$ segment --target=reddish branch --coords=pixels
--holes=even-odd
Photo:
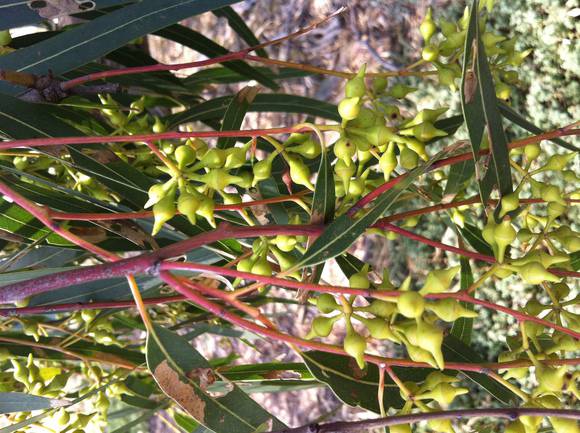
[[[446,419],[455,419],[485,417],[505,418],[512,421],[517,419],[522,416],[554,417],[580,420],[580,410],[560,409],[528,408],[509,408],[493,409],[485,408],[483,409],[471,409],[451,410],[443,411],[392,416],[382,418],[367,420],[346,422],[342,421],[323,424],[309,424],[301,427],[285,429],[270,433],[359,433],[366,430],[373,429],[377,430],[388,426],[404,424],[411,424],[423,421]]]

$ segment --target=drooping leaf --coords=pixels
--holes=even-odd
[[[403,179],[397,184],[377,198],[372,206],[359,219],[354,219],[347,214],[343,214],[332,222],[308,249],[296,266],[299,267],[314,265],[335,257],[347,250],[358,237],[363,234],[365,230],[378,220],[383,214],[406,189],[420,176],[426,172],[435,158],[407,173]]]
[[[328,155],[328,151],[324,150],[321,156],[319,168],[316,182],[312,205],[311,224],[327,224],[333,221],[335,209],[335,191],[334,176]]]
[[[258,93],[258,88],[254,86],[247,86],[238,92],[232,99],[227,108],[222,122],[221,131],[230,131],[240,129],[245,116],[250,106]],[[223,149],[231,147],[235,145],[236,139],[235,137],[219,137],[217,143],[217,147]]]
[[[508,120],[534,134],[540,134],[546,131],[538,127],[528,120],[526,118],[511,107],[501,102],[499,104],[499,109],[502,115]],[[572,151],[580,151],[580,148],[571,144],[560,138],[555,138],[550,140],[560,146]]]
[[[451,330],[451,334],[467,345],[470,345],[473,326],[473,318],[467,318],[463,317],[458,319],[454,322]],[[474,279],[468,258],[462,257],[460,259],[461,272],[460,281],[460,290],[467,290],[473,283]],[[469,309],[473,309],[473,305],[468,303],[462,302],[463,307]]]
[[[249,47],[253,47],[259,45],[260,43],[250,28],[246,24],[244,20],[236,12],[232,7],[228,6],[214,10],[213,14],[218,17],[226,18],[230,27],[247,43]],[[260,48],[255,51],[258,56],[264,57],[268,57],[268,56],[264,48]]]
[[[341,270],[346,278],[350,278],[354,274],[360,272],[364,266],[363,262],[351,254],[346,253],[336,257],[336,261]]]
[[[493,79],[483,44],[481,40],[478,16],[478,0],[472,2],[469,24],[466,37],[461,88],[461,100],[464,117],[468,131],[475,163],[476,176],[479,184],[482,202],[486,203],[493,188],[497,186],[501,196],[512,193],[512,182],[507,138],[504,131]],[[487,158],[479,158],[479,151],[484,141],[488,141],[491,155],[487,168],[481,162]]]
[[[319,101],[314,99],[295,95],[277,94],[258,94],[248,108],[248,112],[273,112],[296,113],[311,115],[333,120],[339,120],[338,112],[336,106],[323,101]],[[184,123],[214,119],[220,119],[224,116],[232,98],[230,95],[213,99],[194,106],[189,109],[179,113],[169,116],[165,119],[172,128]]]
[[[223,67],[215,67],[203,69],[183,79],[182,84],[189,88],[201,88],[211,83],[228,84],[235,83],[244,81],[248,81],[248,77],[244,75]],[[272,80],[284,80],[309,76],[311,73],[294,69],[286,68],[281,68],[275,72],[267,68],[261,67],[254,68]]]
[[[140,2],[121,8],[33,46],[0,57],[0,69],[45,74],[50,70],[56,75],[66,72],[100,57],[126,44],[134,39],[172,24],[188,17],[231,4],[237,0],[150,0],[146,2]],[[19,89],[0,81],[0,92],[12,94],[19,92]]]
[[[378,399],[379,370],[377,366],[369,363],[365,369],[361,370],[354,359],[346,356],[317,351],[308,351],[301,354],[308,368],[313,376],[330,387],[339,399],[349,405],[363,408],[380,414]],[[387,375],[385,379],[384,404],[385,409],[392,408],[399,409],[403,406],[404,402],[400,395],[399,388]],[[393,369],[399,378],[404,381],[421,382],[429,374],[430,370],[421,368],[402,368],[394,367]]]
[[[147,340],[147,362],[149,369],[162,390],[174,400],[198,422],[217,433],[251,433],[263,423],[272,419],[274,429],[285,428],[283,424],[263,409],[240,389],[232,383],[227,389],[225,395],[215,397],[209,394],[207,387],[215,377],[210,365],[184,338],[162,327],[155,325]]]
[[[45,409],[62,407],[68,405],[68,401],[64,400],[51,399],[19,392],[0,392],[0,414],[4,414],[18,412],[25,412]]]
[[[453,335],[449,335],[444,339],[442,348],[443,354],[446,361],[475,363],[480,364],[484,362],[474,350]],[[518,396],[510,390],[482,373],[464,371],[463,373],[471,380],[480,386],[500,402],[505,405],[509,406],[518,402]]]
[[[186,27],[178,25],[173,25],[155,32],[155,34],[183,45],[201,53],[210,58],[223,56],[229,54],[228,50],[202,34]],[[248,79],[256,81],[271,89],[275,90],[279,87],[277,83],[267,76],[255,68],[240,60],[221,62],[224,66],[243,75]]]

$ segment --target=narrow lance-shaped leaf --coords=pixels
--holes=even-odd
[[[65,400],[58,400],[17,392],[0,392],[0,414],[19,412],[25,412],[37,410],[62,407],[67,405],[70,403]]]
[[[194,15],[198,14],[234,3],[237,0],[150,0],[126,6],[122,8],[30,47],[0,57],[0,69],[19,71],[41,74],[45,74],[50,70],[56,75],[66,72],[96,59],[134,39]],[[19,93],[21,89],[0,81],[0,92],[12,94]]]
[[[383,214],[408,187],[420,176],[426,172],[434,161],[440,157],[440,153],[423,165],[407,173],[401,181],[376,199],[375,204],[358,219],[354,219],[347,214],[343,214],[334,220],[317,239],[307,251],[296,266],[299,267],[309,266],[324,262],[337,256],[347,250],[358,237],[363,234],[365,230],[378,220]]]
[[[379,383],[379,371],[377,366],[369,363],[363,371],[359,368],[353,358],[346,356],[317,351],[308,351],[301,354],[307,367],[315,378],[329,386],[337,396],[345,403],[352,406],[357,406],[380,414],[377,396]],[[385,388],[383,400],[385,409],[392,408],[400,409],[405,402],[401,397],[398,387],[389,377],[385,377]],[[393,369],[402,381],[422,382],[430,371],[426,368],[404,368],[394,367]]]
[[[200,33],[186,27],[177,24],[164,28],[154,33],[157,35],[166,38],[195,50],[210,58],[213,58],[226,55],[230,53],[227,49]],[[245,76],[247,80],[254,80],[267,87],[274,90],[278,88],[278,84],[269,77],[256,68],[240,60],[222,62],[222,64],[228,68]]]
[[[149,369],[162,390],[174,400],[198,422],[216,433],[251,433],[265,422],[271,421],[274,430],[284,428],[284,424],[271,415],[262,408],[237,386],[231,383],[224,395],[213,397],[206,389],[215,379],[215,374],[210,365],[190,344],[187,340],[173,332],[159,326],[155,325],[147,337],[147,362]]]
[[[218,17],[226,18],[230,27],[251,47],[259,45],[260,43],[250,28],[246,24],[240,15],[230,6],[227,6],[222,8],[214,10],[213,14]],[[268,56],[264,48],[260,48],[256,50],[256,55],[263,57],[268,57]]]
[[[494,83],[488,62],[484,46],[481,40],[478,19],[478,1],[474,0],[472,4],[469,24],[466,37],[461,88],[461,102],[474,156],[476,175],[479,185],[483,204],[487,201],[493,188],[497,185],[501,196],[512,193],[512,183],[509,158],[509,151],[496,96]],[[491,153],[487,170],[478,155],[481,145],[488,140]]]
[[[471,341],[472,330],[473,326],[473,318],[461,317],[454,322],[450,333],[467,345],[469,345]],[[470,264],[468,259],[464,257],[460,258],[461,273],[460,286],[461,290],[467,290],[472,285],[474,280]],[[473,309],[473,304],[461,303],[466,308]]]
[[[451,334],[444,339],[442,349],[446,361],[476,363],[481,365],[484,361],[473,349]],[[483,373],[469,372],[466,371],[462,373],[484,389],[499,401],[506,405],[511,405],[518,401],[518,396],[510,390],[489,377]]]
[[[245,116],[250,106],[258,92],[258,87],[254,86],[248,86],[241,89],[231,101],[225,113],[222,123],[221,131],[230,131],[240,129]],[[217,147],[222,149],[232,147],[235,145],[236,139],[235,137],[219,137],[217,144]]]
[[[330,223],[334,217],[335,207],[335,188],[333,171],[328,156],[328,150],[323,150],[320,161],[313,199],[311,220],[311,224]]]

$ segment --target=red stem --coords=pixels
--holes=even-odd
[[[184,262],[165,262],[160,265],[160,271],[181,270],[204,272],[209,272],[225,276],[255,281],[269,285],[316,292],[359,296],[380,299],[387,299],[399,296],[402,292],[398,291],[368,290],[345,287],[315,284],[259,275],[215,266]],[[580,333],[545,320],[490,302],[474,298],[465,292],[451,292],[447,293],[427,294],[426,299],[442,299],[449,298],[481,306],[487,309],[501,311],[513,317],[519,321],[527,321],[537,323],[545,327],[554,329],[580,340]]]
[[[314,350],[318,350],[341,355],[348,356],[342,347],[305,339],[281,333],[275,330],[258,325],[243,318],[227,310],[222,306],[207,299],[188,287],[167,271],[161,271],[159,277],[178,292],[200,307],[205,309],[218,317],[243,328],[277,340]],[[445,362],[446,368],[457,370],[484,373],[494,369],[511,368],[515,362],[499,364],[479,364],[452,362]],[[385,363],[391,366],[431,368],[428,364],[404,359],[385,358],[373,355],[365,355],[365,360],[377,365]],[[566,364],[571,363],[575,365],[580,363],[580,359],[571,360],[566,359],[562,360],[554,360]],[[530,365],[532,362],[526,362],[523,366]]]
[[[580,135],[580,129],[570,129],[566,127],[565,127],[534,136],[528,137],[511,142],[508,146],[509,149],[513,149],[526,146],[526,145],[542,141],[565,136]],[[352,215],[382,194],[387,191],[400,182],[405,178],[406,174],[403,174],[388,181],[378,187],[362,198],[349,209],[348,214]],[[473,158],[472,153],[465,153],[437,161],[431,165],[427,171],[433,171],[439,168],[450,165],[469,160]],[[478,155],[482,156],[489,153],[489,149],[485,149],[480,151]]]
[[[118,309],[135,307],[134,299],[124,301],[111,301],[80,303],[68,303],[49,305],[43,305],[30,307],[12,308],[8,308],[0,309],[0,316],[8,317],[13,316],[17,316],[29,314],[51,313],[97,309]],[[144,304],[149,305],[156,305],[183,301],[186,298],[178,294],[177,296],[171,296],[155,298],[147,298],[143,299]]]

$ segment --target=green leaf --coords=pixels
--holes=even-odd
[[[470,345],[473,326],[473,318],[467,318],[463,317],[456,320],[453,324],[451,331],[452,335],[467,345]],[[460,286],[461,290],[466,290],[474,283],[474,279],[469,261],[466,257],[460,257],[461,275]],[[473,310],[473,305],[463,302],[461,304],[466,308]]]
[[[263,409],[238,387],[232,384],[226,394],[215,398],[206,391],[204,381],[208,374],[213,375],[210,365],[190,344],[187,340],[172,332],[154,324],[153,330],[149,334],[147,340],[147,362],[149,369],[162,390],[174,400],[198,422],[217,433],[251,433],[263,423],[272,418],[274,429],[285,428],[283,424]]]
[[[353,358],[345,356],[318,351],[309,351],[300,353],[313,376],[330,387],[339,399],[351,406],[360,407],[380,414],[378,399],[379,370],[376,365],[368,363],[364,370],[360,369]],[[383,400],[385,409],[391,408],[400,409],[405,401],[400,397],[399,387],[386,375],[384,396]],[[421,382],[429,374],[430,370],[425,368],[404,368],[394,367],[393,369],[399,378],[404,381]]]
[[[319,168],[313,197],[311,221],[312,224],[328,224],[333,220],[335,211],[335,188],[333,172],[328,155],[328,151],[324,150],[321,156]]]
[[[240,129],[247,111],[258,93],[258,88],[254,86],[247,86],[238,92],[232,99],[228,106],[224,115],[220,131],[234,131]],[[233,147],[237,141],[235,137],[219,137],[217,143],[217,147],[223,149]]]
[[[574,271],[576,271],[580,270],[580,251],[570,254],[570,264]]]
[[[101,57],[139,37],[194,15],[234,3],[237,0],[147,0],[119,9],[30,47],[0,57],[0,69],[19,71],[41,74],[46,74],[50,69],[56,76]],[[4,83],[0,83],[0,91],[6,93],[17,93],[19,90]]]
[[[231,53],[228,50],[200,33],[186,27],[179,25],[173,25],[155,32],[154,34],[181,44],[201,53],[210,58],[220,57]],[[237,60],[233,61],[222,62],[222,65],[245,76],[249,80],[255,80],[267,87],[274,90],[278,89],[278,84],[255,68],[242,61]]]
[[[251,47],[259,45],[260,43],[250,28],[246,24],[244,20],[237,14],[233,8],[228,6],[214,10],[213,14],[218,17],[226,18],[230,27]],[[260,48],[255,51],[258,56],[264,57],[268,57],[268,56],[264,48]]]
[[[248,77],[227,68],[217,67],[201,70],[183,79],[182,84],[189,88],[200,88],[209,84],[230,84],[248,80]],[[255,69],[267,77],[273,80],[283,80],[295,78],[301,78],[312,75],[308,72],[289,68],[281,68],[275,73],[269,69],[264,67],[256,67]]]
[[[485,374],[466,371],[462,372],[472,381],[479,385],[495,398],[503,404],[510,406],[519,402],[519,397],[507,388],[490,378]],[[442,350],[446,361],[457,362],[463,362],[476,363],[480,364],[484,362],[473,349],[452,335],[448,335],[443,342]]]
[[[29,7],[26,1],[10,0],[3,0],[9,3],[0,5],[1,12],[0,15],[0,30],[21,27],[42,22],[45,19]],[[128,3],[134,0],[96,0],[96,9],[99,9]]]
[[[471,8],[470,19],[466,37],[461,88],[461,100],[463,112],[471,143],[475,164],[476,176],[479,184],[482,203],[486,203],[492,190],[497,186],[502,196],[512,192],[512,184],[509,154],[507,138],[502,123],[502,119],[498,106],[498,101],[495,94],[495,86],[483,44],[481,40],[478,19],[478,0],[473,0]],[[489,141],[491,157],[489,161],[489,168],[485,170],[478,153],[485,138]]]
[[[434,158],[425,164],[407,173],[404,179],[376,199],[373,206],[360,217],[356,220],[352,218],[347,214],[344,214],[334,220],[315,241],[305,253],[296,266],[297,267],[309,266],[324,262],[339,255],[348,249],[356,239],[364,233],[366,229],[376,222],[383,214],[406,189],[413,184],[416,179],[427,171],[436,158]]]
[[[468,182],[472,177],[474,173],[474,164],[473,160],[466,160],[452,165],[449,171],[448,178],[443,195],[449,197],[454,196],[465,188]]]
[[[345,253],[336,257],[336,261],[341,270],[346,278],[350,278],[354,274],[360,272],[364,266],[364,262],[363,262],[354,256],[349,253]]]
[[[540,134],[546,132],[546,131],[538,127],[528,120],[526,118],[511,107],[504,103],[500,102],[499,105],[499,109],[500,111],[506,119],[534,134]],[[560,138],[556,138],[549,140],[569,150],[574,151],[580,151],[580,148],[571,144]]]
[[[494,257],[493,251],[490,245],[484,240],[480,229],[473,225],[466,223],[463,228],[459,227],[459,229],[462,235],[475,250],[480,253],[490,256]]]
[[[18,392],[0,392],[0,414],[19,412],[25,412],[45,409],[62,407],[68,405],[69,401],[52,399]]]
[[[336,106],[323,101],[319,101],[314,99],[295,95],[279,94],[258,94],[248,108],[248,112],[276,112],[305,114],[324,118],[337,121],[340,120]],[[169,116],[165,119],[169,124],[169,128],[174,128],[180,124],[197,121],[203,121],[213,119],[219,119],[223,117],[233,97],[231,96],[224,96],[207,101],[194,106],[182,112]]]

